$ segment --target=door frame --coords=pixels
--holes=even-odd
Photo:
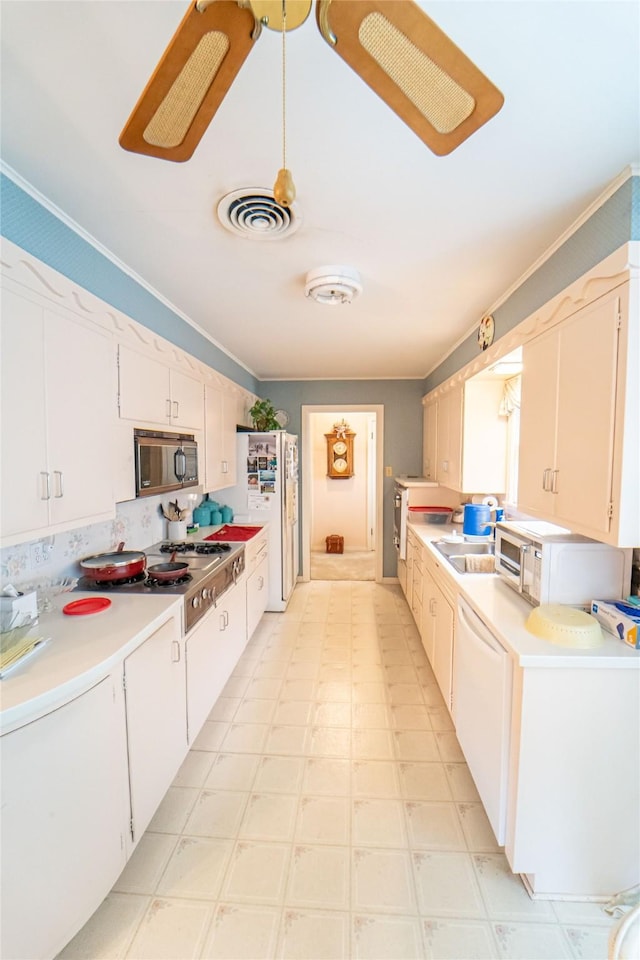
[[[301,408],[301,445],[300,449],[302,482],[301,486],[303,523],[301,532],[302,566],[301,581],[310,581],[311,553],[311,532],[313,472],[312,462],[313,446],[311,440],[311,415],[317,413],[333,413],[347,416],[351,412],[370,413],[376,425],[375,434],[375,463],[372,467],[375,484],[375,528],[374,533],[375,569],[375,580],[380,583],[383,578],[383,551],[382,547],[384,470],[383,463],[384,441],[384,404],[344,404],[333,403],[329,404],[303,404]]]

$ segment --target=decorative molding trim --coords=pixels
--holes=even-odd
[[[4,175],[25,193],[117,268],[209,342],[235,363],[257,379],[257,375],[244,363],[230,352],[207,332],[160,293],[81,226],[41,193],[0,158],[0,174]]]
[[[68,310],[81,320],[97,326],[116,340],[161,361],[167,365],[207,383],[211,383],[239,397],[255,400],[254,394],[148,328],[112,307],[48,265],[40,261],[5,237],[0,237],[0,266],[3,277],[28,290],[30,294]]]
[[[565,320],[575,312],[631,279],[636,279],[640,273],[636,265],[640,259],[640,241],[625,244],[595,267],[562,291],[502,337],[495,343],[422,398],[423,407],[478,373],[483,371],[514,350]]]
[[[481,315],[493,314],[547,261],[561,248],[563,244],[587,222],[599,208],[603,206],[627,180],[640,175],[640,164],[632,164],[627,166],[557,239],[528,267],[522,275],[509,286]],[[480,316],[474,323],[426,373],[425,378],[432,373],[462,344],[475,333]],[[634,246],[637,241],[627,245]]]

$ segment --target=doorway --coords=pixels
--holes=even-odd
[[[301,471],[302,514],[304,518],[302,534],[302,579],[374,579],[381,582],[383,576],[382,524],[383,462],[383,405],[368,404],[336,405],[338,404],[302,405]],[[332,432],[335,424],[344,420],[355,434],[353,441],[354,461],[354,476],[349,478],[333,479],[327,476],[327,434]],[[344,554],[340,556],[326,556],[326,535],[344,536]],[[356,572],[359,557],[371,572],[366,577]],[[323,568],[334,570],[323,576]],[[339,569],[345,569],[345,577],[340,577]],[[312,553],[314,560],[312,575]]]

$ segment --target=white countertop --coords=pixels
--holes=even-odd
[[[153,596],[109,593],[111,605],[104,611],[84,616],[67,616],[60,611],[67,603],[84,598],[96,598],[96,592],[73,591],[58,595],[52,600],[53,610],[40,615],[38,624],[33,629],[33,636],[47,636],[50,640],[0,681],[1,712],[0,717],[0,734],[4,734],[48,712],[83,692],[108,675],[123,658],[174,614],[181,623],[182,609],[182,596]]]
[[[459,526],[409,522],[408,526],[437,560],[443,575],[449,579],[517,662],[522,666],[541,668],[589,668],[640,669],[640,652],[603,630],[603,644],[597,648],[583,649],[561,646],[536,637],[527,630],[525,624],[532,607],[494,573],[459,573],[431,543],[459,530]]]

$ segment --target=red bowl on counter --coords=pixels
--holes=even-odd
[[[409,511],[411,515],[411,519],[418,519],[418,515],[422,514],[424,522],[434,524],[444,524],[450,522],[453,511],[453,508],[437,506],[410,506]]]

